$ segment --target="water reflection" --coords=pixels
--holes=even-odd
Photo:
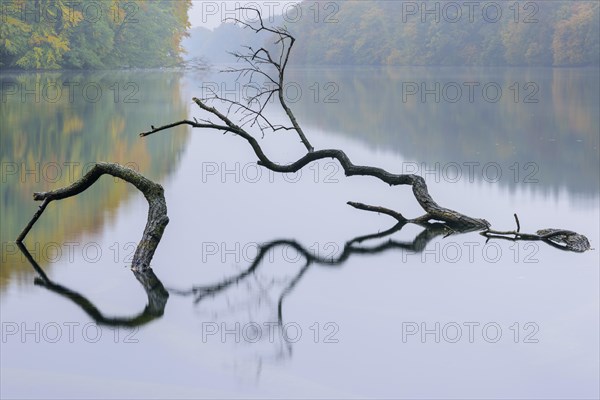
[[[165,288],[160,280],[151,269],[132,272],[147,294],[148,302],[143,311],[132,317],[120,317],[106,316],[84,295],[52,281],[38,264],[24,245],[17,243],[18,247],[37,274],[34,283],[62,296],[78,305],[92,320],[101,325],[132,327],[144,325],[163,316],[169,295],[191,297],[195,306],[201,308],[200,318],[209,320],[212,327],[219,329],[216,321],[235,326],[246,320],[256,329],[276,323],[272,328],[278,329],[278,335],[269,334],[269,344],[254,353],[259,365],[265,357],[281,360],[291,356],[293,339],[288,341],[284,313],[284,301],[295,289],[312,266],[340,268],[354,255],[378,256],[387,251],[400,250],[414,255],[423,252],[432,240],[443,235],[443,239],[478,230],[473,228],[454,229],[443,223],[418,221],[412,223],[425,228],[410,241],[399,241],[391,238],[412,222],[403,220],[385,231],[355,237],[347,241],[339,253],[335,252],[325,255],[320,255],[310,248],[305,247],[295,240],[277,239],[261,244],[252,262],[238,273],[213,284],[194,285],[187,289]],[[275,260],[274,255],[277,248],[285,249],[277,253],[286,254],[291,250],[304,260],[290,269],[289,260]],[[507,238],[502,236],[488,236],[486,241]],[[251,337],[267,339],[260,334],[246,332]],[[546,244],[565,250],[566,249],[545,239]],[[284,266],[266,271],[269,267],[280,263]],[[266,357],[274,347],[276,351],[273,357]],[[203,341],[206,333],[203,326]]]
[[[34,280],[34,284],[45,288],[70,300],[76,304],[91,318],[99,325],[130,327],[135,327],[144,325],[157,318],[162,317],[169,295],[160,281],[153,272],[151,268],[141,271],[132,270],[133,274],[143,287],[148,297],[148,303],[144,310],[138,314],[132,317],[107,317],[87,298],[83,295],[75,291],[54,282],[50,279],[23,244],[17,243],[18,248],[29,262],[38,275]]]
[[[465,180],[472,175],[476,182],[487,181],[482,169],[488,163],[498,163],[502,173],[497,183],[513,189],[528,183],[531,190],[557,194],[564,187],[571,195],[587,198],[597,197],[600,185],[597,179],[599,161],[600,77],[597,69],[503,68],[442,68],[422,67],[370,68],[290,69],[288,78],[302,88],[305,99],[293,104],[300,120],[307,125],[359,139],[367,145],[397,152],[405,159],[416,162],[420,173],[429,171],[429,179],[444,177],[444,167],[458,164]],[[446,173],[454,178],[456,167]],[[470,172],[468,163],[476,163]]]
[[[260,267],[219,291],[206,289],[245,273],[254,259],[238,268],[231,255],[211,256],[201,262],[200,243],[246,244],[281,237],[296,239],[275,243],[298,253],[292,242],[303,243],[306,253],[329,251],[321,245],[335,239],[336,251],[348,236],[376,230],[380,221],[343,211],[348,199],[373,200],[373,204],[396,204],[393,192],[386,192],[360,179],[340,179],[338,185],[317,185],[310,174],[294,185],[282,181],[239,184],[216,177],[200,184],[200,159],[218,163],[254,163],[246,144],[236,145],[239,140],[195,132],[185,159],[165,187],[174,203],[170,210],[172,220],[154,266],[170,293],[164,315],[141,328],[139,345],[113,344],[113,336],[106,335],[106,344],[93,345],[80,340],[74,345],[20,343],[18,336],[3,348],[5,393],[8,397],[37,390],[40,396],[64,397],[65,388],[82,381],[77,397],[110,396],[121,392],[123,377],[138,382],[129,388],[133,396],[173,396],[182,387],[190,388],[189,397],[284,396],[292,391],[309,396],[347,397],[352,393],[374,393],[380,397],[415,397],[426,392],[431,396],[481,397],[481,393],[521,396],[597,396],[598,270],[597,251],[578,255],[558,251],[545,245],[533,254],[536,263],[526,263],[531,249],[501,242],[503,255],[498,263],[487,262],[478,246],[473,262],[464,253],[457,263],[420,255],[401,265],[401,248],[388,245],[389,236],[351,245],[355,255],[336,265],[317,268],[303,257],[296,263],[282,258],[282,251],[266,252]],[[463,211],[500,220],[499,228],[512,229],[511,212],[527,217],[528,227],[564,226],[589,235],[594,247],[597,242],[597,203],[584,208],[517,191],[511,194],[492,185],[436,186],[442,204],[467,204]],[[366,105],[368,111],[381,113],[382,118],[365,133],[350,124],[363,124],[355,106],[364,100],[348,96],[342,104],[294,104],[294,110],[301,109],[300,123],[328,125],[341,136],[346,128],[361,142],[398,151],[419,163],[430,150],[444,155],[442,143],[428,141],[448,139],[429,130],[424,116],[423,138],[413,144],[404,134],[395,136],[378,127],[389,117],[399,122],[393,104]],[[84,268],[63,261],[44,268],[55,283],[78,291],[94,303],[105,319],[127,314],[146,309],[146,299],[128,271],[111,260]],[[3,293],[3,321],[21,322],[78,321],[84,323],[94,317],[71,305],[73,299],[30,287],[31,275],[26,275],[27,290],[13,290],[19,283],[13,268],[11,287]],[[500,321],[506,334],[496,346],[479,338],[470,344],[465,335],[461,343],[424,344],[417,340],[400,344],[402,321]],[[266,340],[255,344],[235,343],[231,334],[223,344],[219,334],[202,341],[202,322],[233,327],[236,321],[243,327],[278,321],[280,309],[282,324],[297,322],[304,328],[305,340],[294,344],[293,350],[276,335],[277,343]],[[145,212],[134,212],[122,203],[120,225],[100,224],[104,236],[96,239],[107,249],[114,241],[137,237]],[[543,194],[563,183],[573,190],[566,195],[597,196],[585,183],[590,171],[563,170],[566,182],[547,175],[531,188]],[[165,146],[152,152],[152,162],[160,163],[181,148],[175,141],[185,134],[173,132],[133,143],[148,148]],[[404,159],[361,150],[358,141],[336,138],[328,143],[389,169]],[[510,328],[514,322],[536,321],[542,328],[541,342],[536,345],[513,344]],[[339,345],[314,346],[310,325],[334,320],[340,326]],[[17,200],[25,210],[10,241],[26,223],[36,206],[29,196],[41,188],[36,184]],[[325,77],[345,75],[359,88],[362,73],[369,83],[373,72],[356,71],[322,71]],[[152,123],[164,123],[179,119],[180,115],[159,115],[125,131],[132,136]],[[260,385],[246,384],[237,377],[249,373],[248,365],[262,368]],[[560,170],[559,163],[550,156],[541,164],[538,179],[548,169]],[[567,164],[593,166],[589,149]],[[67,229],[93,213],[71,214],[65,211]],[[474,128],[470,138],[457,137],[464,144],[485,142]],[[413,237],[400,241],[413,232],[405,227],[394,242],[410,246]],[[497,147],[485,150],[493,161],[507,156]],[[259,361],[270,358],[285,359],[273,366]],[[443,240],[441,233],[428,244],[429,250]],[[44,379],[36,389],[30,385],[31,377]],[[587,121],[596,121],[595,110],[588,109]],[[145,206],[143,199],[133,199],[128,205]],[[539,150],[517,135],[533,153]],[[340,126],[345,108],[348,127]],[[107,195],[98,188],[89,197]],[[465,159],[480,150],[463,151]],[[280,146],[272,154],[284,154],[285,146]],[[106,192],[119,190],[111,181]],[[470,240],[478,241],[472,232],[461,245]],[[416,234],[426,240],[428,230]],[[199,91],[192,89],[183,102]],[[55,224],[48,232],[64,229]],[[189,306],[204,293],[196,307]],[[25,258],[26,272],[33,271]],[[408,148],[422,153],[409,155]],[[515,363],[528,368],[513,369]],[[318,240],[319,247],[307,247]],[[99,362],[82,363],[83,358]],[[340,97],[346,89],[340,84]],[[514,186],[502,180],[504,187]]]
[[[226,321],[237,324],[246,319],[258,327],[276,322],[277,335],[270,336],[269,344],[254,353],[259,363],[265,358],[284,359],[292,355],[292,342],[286,339],[284,311],[284,301],[298,285],[311,266],[340,267],[354,255],[378,255],[389,250],[398,249],[416,254],[422,252],[430,241],[441,235],[464,233],[473,229],[458,232],[440,223],[417,223],[425,228],[411,241],[399,241],[389,238],[394,234],[400,232],[408,223],[401,222],[384,231],[356,237],[346,242],[340,255],[322,256],[303,246],[297,240],[279,239],[262,244],[251,264],[238,274],[224,279],[214,284],[195,285],[188,289],[165,288],[160,280],[151,269],[143,272],[133,271],[135,278],[140,282],[148,297],[148,303],[143,311],[132,317],[121,317],[107,316],[84,295],[51,280],[29,252],[26,247],[19,243],[18,247],[37,274],[34,283],[64,297],[79,306],[92,320],[101,325],[132,327],[144,325],[163,316],[169,294],[185,297],[191,297],[195,306],[202,308],[201,318],[207,313],[212,316],[211,320]],[[298,269],[295,265],[292,272],[283,267],[265,271],[272,263],[275,248],[284,248],[285,252],[294,251],[305,260]],[[383,241],[371,246],[366,246],[362,243],[377,240]],[[267,356],[274,349],[276,354],[272,357]],[[282,264],[290,264],[280,259]]]
[[[36,206],[31,199],[33,191],[46,191],[71,184],[86,172],[98,161],[112,161],[131,167],[153,180],[160,181],[174,170],[188,140],[187,130],[182,129],[171,135],[163,135],[153,141],[140,141],[137,135],[138,130],[159,118],[168,119],[188,115],[188,102],[182,97],[181,73],[104,71],[89,73],[60,72],[56,73],[18,74],[3,73],[0,77],[2,92],[2,104],[0,115],[1,211],[2,258],[0,272],[0,288],[16,273],[26,273],[30,270],[13,242]],[[60,244],[79,238],[85,233],[99,232],[120,204],[126,201],[133,193],[124,182],[103,178],[94,189],[74,198],[65,200],[65,205],[47,213],[31,233],[32,253],[39,254],[45,251],[44,245],[51,242]],[[53,259],[49,255],[42,260]]]

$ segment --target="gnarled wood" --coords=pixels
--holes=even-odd
[[[155,128],[150,131],[140,133],[140,136],[144,137],[171,127],[186,124],[196,128],[209,128],[221,131],[234,133],[247,141],[258,158],[258,164],[275,172],[286,173],[295,173],[311,162],[328,158],[337,159],[344,170],[346,176],[373,176],[392,186],[399,185],[411,185],[415,197],[430,219],[442,221],[456,227],[464,228],[469,227],[484,229],[489,228],[489,223],[485,220],[470,217],[453,210],[439,206],[430,195],[424,179],[420,176],[412,174],[393,174],[381,168],[368,166],[360,166],[353,164],[344,151],[336,149],[317,150],[309,152],[299,159],[292,163],[283,165],[272,161],[267,157],[257,140],[244,129],[236,124],[228,117],[213,107],[207,105],[199,99],[194,97],[193,101],[202,109],[214,115],[222,121],[225,125],[206,123],[199,123],[185,120]]]
[[[142,237],[136,249],[131,266],[134,270],[142,271],[148,268],[168,222],[166,203],[162,186],[151,181],[132,169],[114,163],[98,162],[81,178],[69,186],[52,191],[33,193],[34,200],[43,201],[40,207],[26,227],[17,238],[17,243],[22,243],[27,234],[50,202],[74,196],[81,193],[90,187],[104,174],[112,175],[130,183],[143,193],[149,205],[147,222]]]
[[[506,239],[514,241],[519,240],[530,240],[534,241],[539,240],[543,241],[559,249],[577,252],[584,252],[592,248],[586,236],[577,233],[569,230],[550,228],[538,230],[535,234],[524,233],[520,232],[520,222],[516,213],[513,215],[518,229],[511,231],[501,231],[490,229],[489,228],[480,233],[489,239],[494,238]]]
[[[275,44],[280,45],[280,55],[275,57],[269,50],[261,47],[258,51],[247,46],[248,54],[232,53],[238,60],[244,62],[246,66],[226,71],[239,73],[238,78],[249,76],[250,82],[243,86],[256,89],[257,85],[253,80],[254,75],[264,77],[274,85],[275,89],[263,90],[247,100],[248,105],[214,94],[206,99],[192,98],[199,108],[220,121],[216,123],[204,118],[202,122],[183,120],[158,127],[151,125],[151,130],[139,134],[143,137],[180,125],[188,125],[194,128],[207,128],[225,133],[230,132],[246,140],[258,158],[258,164],[274,172],[295,173],[311,162],[327,158],[336,159],[344,170],[346,176],[372,176],[392,186],[399,185],[411,185],[415,199],[427,214],[413,219],[405,218],[401,213],[383,207],[367,205],[356,202],[347,203],[357,209],[384,213],[391,216],[402,223],[407,222],[421,224],[434,220],[443,222],[452,229],[460,231],[473,230],[486,230],[488,236],[493,233],[487,220],[468,216],[451,209],[440,206],[431,196],[424,179],[420,176],[412,174],[394,174],[378,167],[355,165],[342,150],[334,149],[315,150],[306,137],[292,111],[283,100],[284,73],[295,39],[285,28],[265,28],[259,10],[251,8],[241,8],[255,11],[258,15],[258,27],[239,20],[233,21],[243,25],[258,33],[265,31],[276,36]],[[251,127],[257,125],[264,137],[265,130],[295,130],[308,152],[297,160],[287,164],[279,164],[269,159],[254,136],[243,127],[249,123]],[[292,126],[276,126],[264,115],[265,105],[275,94],[280,98],[280,104],[291,122]],[[569,250],[584,251],[590,247],[585,236],[564,231],[562,235],[553,234],[554,242],[548,238],[542,238],[556,244],[559,239]],[[217,101],[227,105],[225,113],[206,103],[210,101]],[[519,234],[514,236],[517,240],[531,238],[537,241],[541,235],[531,235]],[[236,123],[228,116],[233,109],[233,114],[240,114],[240,124]],[[274,69],[278,75],[274,77],[269,74]]]
[[[483,219],[473,218],[437,204],[430,195],[424,179],[420,176],[412,174],[394,174],[377,167],[355,165],[342,150],[335,149],[315,150],[307,138],[292,110],[286,103],[283,90],[285,81],[285,72],[295,39],[285,28],[272,28],[264,26],[260,10],[249,7],[240,7],[237,9],[256,12],[258,23],[252,24],[236,19],[232,20],[256,33],[265,32],[275,37],[275,45],[280,46],[278,55],[263,47],[256,49],[247,46],[247,53],[232,53],[238,61],[244,63],[244,67],[225,70],[229,72],[238,73],[238,79],[248,76],[250,81],[244,87],[257,88],[254,76],[260,76],[267,79],[273,85],[272,89],[259,90],[257,94],[247,99],[247,104],[232,100],[214,93],[208,98],[200,99],[195,97],[192,99],[201,109],[221,121],[216,124],[207,119],[199,121],[184,120],[157,127],[151,124],[151,130],[139,134],[143,137],[179,125],[187,125],[197,128],[208,128],[223,132],[231,132],[241,137],[247,141],[258,158],[258,164],[275,172],[286,173],[295,173],[311,162],[327,158],[336,159],[344,169],[346,176],[372,176],[390,185],[412,185],[413,194],[421,206],[426,212],[429,219],[441,221],[458,228],[466,228],[487,229],[490,223]],[[243,127],[247,124],[258,127],[262,134],[268,129],[274,132],[281,129],[295,131],[307,150],[307,154],[292,163],[282,164],[274,162],[268,158],[253,135]],[[274,95],[278,97],[280,105],[289,119],[291,126],[275,126],[264,114],[265,107]],[[207,103],[215,101],[227,104],[227,114],[223,113]],[[239,123],[235,123],[228,115],[233,109],[233,114],[240,113]]]

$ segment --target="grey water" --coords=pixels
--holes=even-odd
[[[381,167],[391,172],[422,174],[438,204],[489,221],[496,230],[514,230],[517,213],[523,233],[545,228],[566,228],[588,236],[594,250],[583,253],[566,252],[542,242],[489,240],[475,232],[423,239],[421,226],[407,225],[390,235],[353,244],[358,250],[339,260],[346,243],[357,237],[385,232],[396,224],[389,216],[352,209],[347,200],[391,208],[410,218],[423,214],[409,187],[390,187],[369,177],[347,177],[335,160],[318,160],[295,174],[276,174],[258,166],[251,148],[239,136],[178,126],[141,139],[137,133],[178,120],[205,117],[190,99],[205,94],[207,86],[236,101],[243,93],[230,75],[208,72],[145,71],[77,73],[1,74],[2,100],[0,115],[1,221],[0,317],[2,324],[0,393],[3,398],[325,397],[430,398],[593,398],[599,397],[599,307],[600,86],[598,69],[506,68],[290,68],[285,97],[316,149],[343,148],[354,163]],[[35,283],[36,271],[13,242],[37,209],[31,193],[69,185],[98,160],[125,163],[164,186],[170,220],[151,267],[169,293],[164,313],[136,326],[109,326],[85,311],[80,302]],[[147,204],[141,192],[105,176],[99,183],[75,198],[51,203],[24,242],[30,254],[52,281],[83,297],[106,317],[132,318],[144,310],[148,298],[127,265],[146,222]],[[272,160],[290,163],[306,151],[292,131],[262,134],[253,131]],[[254,262],[261,245],[276,241],[252,273],[223,289],[201,296],[202,289],[242,273]],[[284,123],[285,114],[274,103],[267,107],[270,119]],[[323,262],[309,262],[299,247]]]

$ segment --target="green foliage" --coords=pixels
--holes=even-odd
[[[2,183],[0,187],[0,236],[6,241],[14,239],[30,219],[38,205],[32,199],[32,192],[51,190],[69,185],[82,176],[97,161],[115,162],[131,167],[154,181],[161,181],[175,169],[189,138],[188,129],[179,126],[175,135],[158,135],[153,141],[141,141],[136,133],[154,120],[183,119],[188,113],[188,105],[183,92],[182,74],[178,72],[150,71],[46,71],[42,72],[5,72],[0,77],[0,88],[19,87],[17,94],[4,92],[0,109],[0,163],[2,167]],[[78,196],[52,206],[52,212],[45,213],[28,236],[29,243],[68,242],[79,235],[99,229],[105,220],[111,220],[112,211],[138,191],[121,180],[104,177],[93,188]],[[0,266],[0,288],[9,275],[32,272],[31,266],[18,254],[3,245]],[[102,90],[96,101],[87,100],[82,88],[91,82]],[[47,87],[63,88],[58,97],[50,99],[42,94]],[[33,93],[22,98],[24,92],[34,90],[41,95],[37,100]],[[75,89],[71,98],[66,85],[68,81]],[[48,258],[42,257],[40,263],[48,263]]]
[[[40,69],[58,69],[62,68],[91,69],[128,67],[150,68],[174,65],[181,61],[181,40],[186,36],[189,24],[187,11],[191,6],[191,0],[130,0],[126,1],[106,0],[90,2],[73,2],[69,0],[14,0],[2,5],[2,23],[0,27],[0,68]]]
[[[363,64],[386,65],[559,65],[563,66],[600,65],[600,34],[599,1],[572,1],[520,2],[493,2],[501,7],[501,16],[496,19],[493,11],[488,10],[484,13],[482,4],[475,8],[470,19],[467,6],[461,7],[462,15],[453,22],[456,15],[451,8],[443,9],[445,2],[385,1],[352,1],[338,2],[339,8],[335,14],[335,22],[314,18],[315,3],[311,1],[301,3],[303,17],[299,22],[286,24],[285,20],[280,20],[297,38],[297,49],[293,56],[294,62],[302,64]],[[439,9],[438,15],[423,13],[424,7],[432,11],[436,4]]]
[[[597,61],[600,56],[600,29],[598,21],[600,20],[600,3],[596,2],[587,3],[581,3],[575,2],[564,7],[565,18],[561,19],[557,24],[554,38],[552,44],[554,51],[554,63],[557,65],[585,65],[597,63]]]

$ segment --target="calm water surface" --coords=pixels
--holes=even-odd
[[[136,135],[154,125],[202,115],[189,100],[207,83],[235,94],[234,78],[213,73],[109,72],[88,74],[58,73],[3,75],[0,123],[2,261],[0,275],[2,337],[0,394],[5,398],[168,397],[321,397],[598,398],[599,394],[599,251],[578,254],[558,250],[540,242],[487,241],[477,233],[423,238],[421,227],[407,226],[389,236],[362,241],[352,255],[336,263],[347,241],[394,227],[390,217],[354,210],[344,203],[354,201],[391,207],[411,217],[422,213],[409,188],[392,188],[366,177],[345,178],[337,163],[322,159],[294,175],[276,175],[258,167],[248,145],[237,137],[180,127],[142,139]],[[490,221],[496,229],[513,229],[516,212],[526,233],[543,228],[567,228],[587,235],[595,250],[599,242],[599,81],[597,69],[333,68],[289,71],[288,97],[315,148],[343,148],[354,162],[379,166],[394,172],[422,173],[438,203]],[[147,205],[141,193],[107,176],[80,197],[51,204],[25,240],[30,253],[52,281],[82,296],[60,294],[34,284],[35,270],[12,242],[37,209],[30,194],[70,184],[93,161],[111,161],[129,165],[164,185],[170,220],[151,267],[170,293],[163,315],[138,326],[108,326],[84,311],[82,297],[105,317],[133,318],[144,310],[149,300],[127,266],[146,220]],[[303,147],[291,133],[264,137],[264,150],[277,161],[291,161],[302,155]],[[203,295],[202,288],[239,274],[253,263],[260,245],[278,240],[288,241],[269,249],[253,274],[215,293]],[[322,259],[323,263],[309,263],[297,246]],[[283,115],[273,107],[272,119],[282,121]],[[65,88],[58,95],[52,83]]]

